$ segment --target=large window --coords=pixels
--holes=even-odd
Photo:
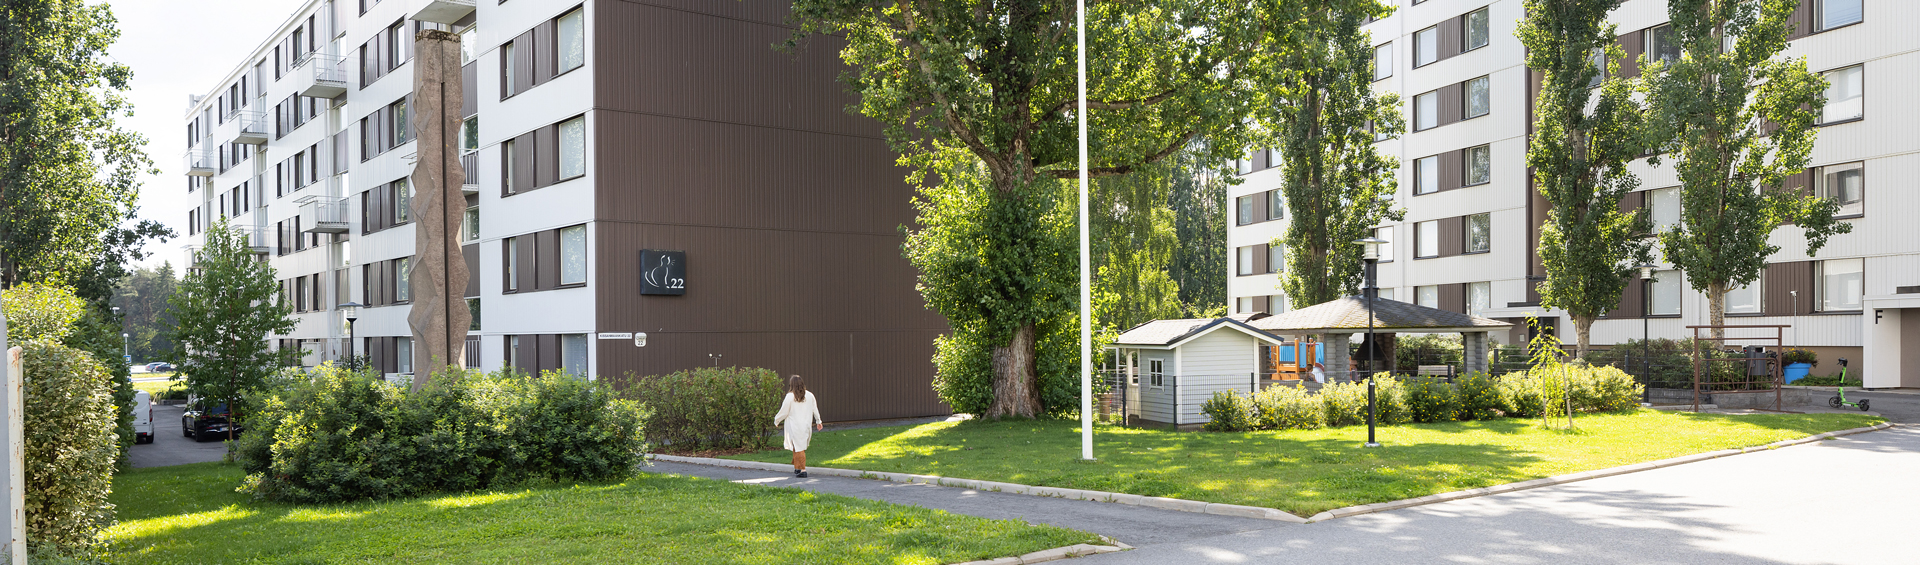
[[[1236,225],[1247,225],[1254,223],[1253,214],[1254,195],[1239,197],[1236,199],[1237,207]]]
[[[520,69],[515,55],[516,45],[510,42],[503,45],[501,49],[502,69],[502,89],[505,97],[510,97],[518,93],[519,77]]]
[[[1490,183],[1491,178],[1490,155],[1490,145],[1484,145],[1470,148],[1465,151],[1465,177],[1462,184],[1468,186]]]
[[[1651,287],[1651,295],[1649,299],[1649,314],[1657,316],[1679,315],[1681,310],[1682,280],[1678,270],[1661,270],[1654,273],[1655,277]]]
[[[1465,253],[1475,253],[1486,252],[1490,250],[1490,213],[1473,214],[1466,217]]]
[[[1439,289],[1437,285],[1415,286],[1415,304],[1430,308],[1439,308]]]
[[[401,258],[394,261],[395,295],[396,302],[402,303],[410,302],[410,271],[411,263],[410,258]]]
[[[560,285],[583,284],[587,281],[587,244],[586,229],[584,225],[560,229],[559,233],[560,245]]]
[[[557,30],[558,72],[563,73],[582,66],[585,59],[584,14],[583,9],[576,9],[558,18]]]
[[[559,179],[564,180],[583,176],[585,172],[585,134],[584,115],[561,123],[559,129]]]
[[[1823,76],[1829,83],[1825,93],[1827,101],[1821,112],[1821,123],[1832,123],[1860,118],[1864,118],[1863,65],[1857,65],[1827,72]]]
[[[479,227],[480,215],[478,206],[470,204],[466,209],[462,219],[461,234],[463,242],[471,242],[478,241],[479,237]]]
[[[1859,216],[1864,214],[1864,167],[1862,162],[1856,162],[1815,168],[1813,176],[1816,195],[1834,200],[1840,207],[1837,216]]]
[[[1861,309],[1864,279],[1863,259],[1835,259],[1816,262],[1816,291],[1820,311],[1856,311]]]
[[[1725,296],[1724,305],[1724,312],[1730,314],[1759,314],[1764,312],[1763,279],[1756,279],[1752,284],[1728,290]]]
[[[520,238],[514,237],[503,240],[505,290],[510,291],[517,291],[519,287],[519,254],[518,246]]]
[[[1255,246],[1243,246],[1237,248],[1236,265],[1236,274],[1240,276],[1246,276],[1256,274],[1254,270]]]
[[[1466,87],[1467,91],[1465,113],[1465,118],[1469,119],[1485,115],[1490,111],[1490,78],[1484,76],[1467,81]]]
[[[1268,273],[1278,273],[1283,271],[1285,262],[1284,246],[1274,245],[1269,245],[1267,250],[1268,256]]]
[[[1439,256],[1439,233],[1437,220],[1415,223],[1416,235],[1416,258],[1427,258]]]
[[[462,126],[461,135],[461,150],[462,154],[470,153],[476,151],[480,145],[478,137],[478,115],[464,119]],[[476,183],[478,179],[469,179]]]
[[[395,145],[401,144],[410,140],[409,131],[410,114],[408,112],[408,100],[404,98],[392,105],[393,140]]]
[[[410,222],[412,190],[408,179],[404,177],[394,181],[392,190],[394,194],[394,214],[395,224],[402,224]]]
[[[1438,28],[1434,26],[1415,32],[1414,43],[1415,59],[1414,66],[1418,67],[1433,63],[1438,59]]]
[[[1490,39],[1489,20],[1489,8],[1484,8],[1470,13],[1466,17],[1465,34],[1466,44],[1463,51],[1470,51],[1487,45]]]
[[[575,378],[589,378],[588,367],[588,342],[586,334],[564,334],[560,336],[562,353],[561,357],[563,373]]]
[[[1276,189],[1265,192],[1268,205],[1268,220],[1274,220],[1284,219],[1285,215],[1284,196],[1282,189]]]
[[[1467,284],[1467,313],[1474,316],[1482,316],[1486,310],[1491,308],[1492,303],[1490,282],[1476,282]]]
[[[1862,0],[1819,0],[1819,11],[1817,16],[1820,30],[1826,30],[1862,21],[1863,17]]]
[[[1438,191],[1438,156],[1430,156],[1414,160],[1414,167],[1415,195],[1431,194]]]
[[[1416,132],[1438,126],[1438,91],[1417,95],[1414,100],[1414,128]]]
[[[1647,200],[1652,223],[1655,232],[1664,232],[1678,225],[1681,219],[1680,187],[1670,187],[1668,188],[1656,189],[1648,191]]]
[[[409,374],[413,373],[413,353],[411,337],[396,337],[394,340],[395,348],[396,372],[402,374]]]
[[[462,53],[462,65],[470,63],[476,58],[480,50],[478,44],[479,38],[476,25],[468,25],[460,32]]]
[[[466,301],[470,315],[469,331],[482,331],[481,313],[482,311],[481,298],[467,298]]]
[[[1647,30],[1644,34],[1644,53],[1649,62],[1660,62],[1673,61],[1680,58],[1681,48],[1673,34],[1671,25],[1662,25]]]
[[[1373,236],[1386,242],[1378,245],[1379,262],[1390,262],[1394,260],[1393,235],[1393,229],[1390,225],[1386,227],[1381,227],[1373,229]]]
[[[1375,47],[1374,72],[1374,79],[1379,80],[1391,77],[1393,73],[1393,53],[1391,41]]]
[[[1242,175],[1253,173],[1252,160],[1248,157],[1244,157],[1235,160],[1236,173]]]

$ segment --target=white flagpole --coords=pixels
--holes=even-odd
[[[1093,366],[1092,361],[1090,275],[1088,166],[1087,64],[1085,22],[1085,0],[1078,0],[1076,14],[1078,85],[1078,103],[1079,209],[1079,237],[1080,245],[1079,264],[1081,379],[1082,459],[1093,460],[1093,407],[1091,391]]]

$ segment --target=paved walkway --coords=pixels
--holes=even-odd
[[[197,442],[191,438],[184,437],[182,423],[183,407],[156,404],[152,407],[154,424],[155,442],[148,444],[137,444],[130,447],[129,456],[132,467],[156,467],[223,460],[225,453],[225,444],[219,441]]]

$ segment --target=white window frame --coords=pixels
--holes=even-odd
[[[1393,57],[1392,42],[1388,42],[1374,47],[1374,80],[1379,81],[1393,76]]]
[[[1864,259],[1856,258],[1819,260],[1815,265],[1815,304],[1818,312],[1854,312],[1861,311],[1863,307],[1862,300],[1864,293]],[[1839,290],[1827,288],[1835,282],[1834,275],[1855,275],[1849,279],[1837,279],[1843,285]],[[1830,302],[1830,298],[1835,298],[1835,292],[1842,302]],[[1850,304],[1844,300],[1851,300]]]
[[[1645,197],[1649,210],[1649,215],[1656,233],[1662,232],[1679,225],[1682,220],[1681,211],[1682,204],[1680,191],[1680,187],[1668,187],[1649,190]]]
[[[1415,258],[1418,259],[1439,257],[1438,220],[1433,220],[1415,223],[1415,235],[1416,243]]]
[[[1467,314],[1475,316],[1481,316],[1492,307],[1491,281],[1478,282],[1468,283],[1467,288]]]
[[[559,285],[586,285],[588,277],[588,238],[586,226],[584,224],[559,229],[559,255],[558,259],[560,276]],[[569,247],[578,247],[573,253],[569,253]],[[577,236],[577,242],[569,241]]]
[[[518,284],[519,279],[518,272],[518,246],[520,238],[516,236],[503,239],[503,243],[506,269],[505,291],[519,291]]]
[[[1284,246],[1270,244],[1268,246],[1268,274],[1275,274],[1283,272],[1285,261]]]
[[[1834,69],[1821,73],[1822,78],[1827,80],[1828,86],[1825,91],[1827,102],[1821,109],[1820,120],[1821,125],[1834,124],[1864,119],[1864,64],[1857,64]]]
[[[1438,155],[1414,159],[1414,195],[1424,195],[1438,192]]]
[[[1147,363],[1148,367],[1149,381],[1149,386],[1156,388],[1160,388],[1164,387],[1165,363],[1165,359],[1155,358],[1149,358]]]
[[[1745,286],[1729,289],[1724,300],[1724,314],[1763,314],[1765,310],[1764,276]]]
[[[1857,161],[1848,163],[1839,163],[1815,168],[1812,172],[1814,191],[1816,196],[1835,200],[1841,206],[1835,217],[1859,217],[1864,215],[1864,196],[1865,190],[1864,161]],[[1831,177],[1849,171],[1856,172],[1852,176],[1858,185],[1852,200],[1841,200],[1845,195],[1835,193],[1839,189]]]

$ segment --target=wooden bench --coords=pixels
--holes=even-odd
[[[1438,376],[1450,379],[1457,375],[1452,365],[1421,365],[1417,367],[1417,376]]]

